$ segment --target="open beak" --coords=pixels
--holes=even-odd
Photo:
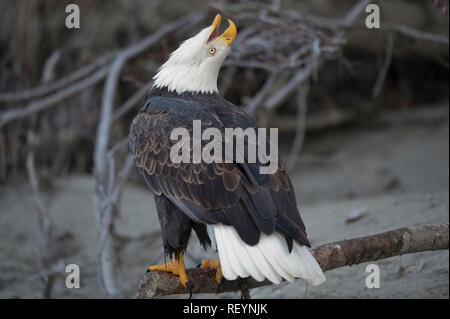
[[[228,46],[232,46],[231,45],[235,39],[237,34],[237,30],[235,25],[233,21],[229,19],[228,20],[229,26],[220,36],[219,33],[219,29],[221,21],[221,15],[217,14],[212,24],[210,34],[206,42],[206,44],[220,40],[223,40]]]

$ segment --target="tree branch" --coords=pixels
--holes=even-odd
[[[449,223],[444,224],[416,226],[403,228],[374,235],[335,242],[316,247],[311,252],[325,272],[336,268],[374,261],[395,256],[425,251],[444,250],[449,249]],[[137,297],[142,299],[155,298],[166,295],[179,294],[185,294],[186,290],[181,286],[176,276],[163,272],[151,272],[145,274],[139,285]],[[216,293],[217,285],[215,278],[215,271],[211,269],[188,269],[187,274],[193,285],[192,289],[193,293]],[[246,287],[250,289],[272,284],[268,281],[258,282],[251,278],[240,278],[233,281],[225,281],[221,292],[237,291]]]
[[[108,74],[109,66],[104,66],[96,72],[89,76],[75,83],[52,94],[38,100],[32,101],[27,105],[23,107],[19,107],[4,111],[0,113],[0,128],[10,122],[19,118],[25,117],[40,111],[56,104],[62,100],[67,98],[101,81]]]
[[[286,166],[288,170],[292,170],[295,168],[299,154],[302,148],[304,141],[306,127],[305,122],[306,124],[307,105],[307,99],[309,92],[309,85],[308,81],[304,81],[299,87],[297,94],[297,116],[296,114],[297,121],[297,125],[294,140],[292,144],[291,149]]]
[[[28,100],[37,97],[45,95],[61,89],[79,80],[104,66],[111,61],[111,59],[115,56],[116,52],[111,52],[113,53],[108,53],[98,58],[84,66],[61,78],[53,82],[43,84],[37,87],[21,90],[23,91],[11,92],[0,92],[0,102],[15,102],[23,100]]]
[[[268,71],[273,74],[283,69],[294,70],[293,74],[282,87],[277,90],[272,96],[268,97],[266,93],[270,90],[274,76],[270,78],[246,108],[254,115],[260,108],[265,107],[266,111],[273,111],[283,104],[297,89],[300,84],[310,78],[321,66],[327,57],[338,51],[345,43],[343,36],[345,30],[355,24],[358,18],[370,0],[359,0],[343,18],[332,19],[316,17],[313,29],[305,23],[306,15],[297,15],[291,11],[285,12],[277,11],[275,16],[270,16],[266,13],[272,8],[252,2],[243,1],[251,6],[257,6],[262,8],[257,17],[258,22],[269,25],[268,29],[264,27],[264,38],[268,39],[271,33],[270,43],[276,46],[278,50],[264,48],[267,51],[280,53],[280,47],[284,53],[295,48],[296,50],[280,64],[272,65],[264,61],[258,61],[248,57],[249,53],[242,51],[227,61],[229,65],[251,68],[260,68]],[[288,34],[296,35],[296,39],[288,38],[282,44],[278,32],[284,29],[289,30]],[[292,17],[297,23],[293,25],[287,24],[284,15]],[[331,35],[325,36],[324,28],[329,28],[333,31]],[[262,36],[257,34],[252,37],[259,40]],[[302,43],[296,42],[298,38],[302,39]],[[271,56],[266,51],[264,57]],[[245,18],[255,18],[250,15]],[[299,33],[302,37],[297,37]]]
[[[313,71],[317,69],[319,64],[320,64],[319,60],[314,61],[316,62],[310,64],[300,71],[293,77],[282,87],[273,95],[265,102],[266,110],[274,110],[283,103],[291,96],[291,94],[297,90],[300,84],[308,79]]]
[[[381,68],[378,76],[375,83],[374,87],[372,91],[372,95],[375,99],[377,97],[381,90],[388,71],[391,64],[394,48],[394,37],[392,33],[388,33],[387,36],[387,41],[385,57]]]
[[[436,34],[415,29],[405,25],[391,24],[385,27],[388,29],[394,31],[407,37],[423,41],[434,42],[445,46],[449,46],[449,39],[447,35]]]
[[[132,109],[139,102],[141,98],[147,94],[151,88],[153,84],[153,81],[149,81],[140,88],[131,96],[114,112],[112,120],[114,122],[118,120]]]

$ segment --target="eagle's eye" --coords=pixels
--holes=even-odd
[[[211,48],[210,48],[208,52],[210,56],[214,56],[215,55],[217,50],[215,49],[217,48],[213,47]]]

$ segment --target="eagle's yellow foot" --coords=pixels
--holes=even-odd
[[[215,269],[216,271],[216,281],[218,285],[218,288],[217,293],[219,293],[220,292],[224,282],[224,278],[222,272],[219,258],[215,258],[217,259],[203,259],[200,268],[208,268]]]
[[[189,290],[189,295],[190,293],[189,299],[192,295],[192,287],[187,276],[183,257],[183,253],[181,253],[174,258],[173,258],[171,262],[161,265],[154,265],[149,267],[149,271],[157,271],[170,272],[179,277],[180,284],[185,288]]]

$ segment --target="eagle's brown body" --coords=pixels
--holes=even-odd
[[[186,163],[174,164],[169,156],[171,147],[177,142],[170,139],[170,133],[174,128],[183,127],[192,132],[192,120],[201,120],[203,130],[208,127],[215,127],[222,131],[227,127],[236,128],[258,127],[256,122],[242,110],[217,94],[182,94],[170,93],[163,89],[154,89],[133,121],[130,132],[130,149],[135,157],[138,170],[154,193],[163,234],[164,246],[168,254],[178,253],[186,248],[192,227],[203,245],[211,243],[204,225],[220,223],[233,226],[246,244],[253,245],[258,243],[261,232],[268,234],[279,232],[283,235],[291,251],[293,239],[304,245],[309,245],[304,226],[297,209],[295,194],[290,181],[280,160],[276,173],[269,175],[259,174],[260,163]]]

